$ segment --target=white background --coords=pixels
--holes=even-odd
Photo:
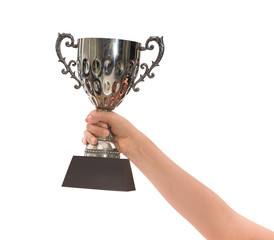
[[[0,239],[42,239],[104,239],[204,239],[186,220],[171,208],[138,169],[132,165],[137,191],[128,193],[66,188],[60,187],[72,155],[83,155],[84,147],[81,140],[85,126],[84,118],[94,108],[83,91],[72,88],[76,82],[67,75],[61,75],[62,64],[58,63],[55,51],[55,43],[58,32],[72,33],[76,39],[83,37],[110,37],[134,40],[144,43],[149,36],[164,36],[166,50],[159,68],[155,69],[156,77],[139,85],[141,89],[138,93],[131,92],[116,111],[128,119],[149,137],[174,161],[218,194],[235,210],[254,221],[274,230],[274,110],[274,10],[273,1],[234,0],[226,1],[93,1],[18,1],[1,2],[0,19],[1,24],[0,53],[1,80],[0,91],[1,116],[0,135],[0,182],[1,186],[0,209],[1,230]],[[145,53],[140,61],[151,62],[152,53]],[[76,50],[68,49],[66,54],[76,58]]]

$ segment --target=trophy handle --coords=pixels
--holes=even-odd
[[[71,77],[71,78],[75,79],[78,83],[78,86],[77,83],[74,87],[75,89],[79,89],[81,87],[81,83],[79,79],[76,77],[75,72],[74,70],[74,73],[71,69],[71,66],[75,67],[76,65],[76,61],[72,60],[67,64],[66,60],[65,62],[65,57],[62,56],[61,51],[61,43],[63,39],[68,38],[70,39],[70,42],[68,41],[64,44],[68,47],[78,48],[79,44],[80,43],[74,44],[74,39],[72,35],[71,34],[61,33],[63,34],[58,33],[58,37],[56,41],[56,45],[55,46],[57,55],[59,59],[60,60],[58,61],[63,63],[65,67],[61,72],[64,74],[70,73]]]
[[[154,49],[154,45],[149,45],[150,42],[154,41],[158,44],[159,48],[158,56],[157,57],[155,61],[152,61],[152,64],[149,68],[148,65],[146,63],[142,63],[141,65],[141,69],[144,69],[145,67],[145,71],[143,75],[141,74],[138,80],[132,84],[132,89],[136,92],[138,92],[140,89],[137,87],[136,89],[136,85],[141,82],[143,82],[145,77],[154,78],[155,74],[151,72],[154,67],[159,66],[159,62],[160,62],[163,56],[164,52],[164,46],[163,37],[149,37],[146,42],[145,47],[140,46],[140,51],[151,50],[152,50]]]

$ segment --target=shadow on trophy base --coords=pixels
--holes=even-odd
[[[62,185],[64,187],[86,188],[91,189],[109,190],[120,191],[131,191],[135,190],[135,186],[134,182],[131,168],[130,163],[128,159],[110,158],[93,157],[81,156],[73,156]]]

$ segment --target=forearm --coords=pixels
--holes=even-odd
[[[135,147],[130,156],[130,160],[137,166],[152,183],[168,202],[185,218],[204,236],[208,239],[235,239],[230,236],[235,236],[235,226],[237,226],[238,215],[219,197],[213,192],[177,165],[172,161],[146,137],[141,132],[135,135],[134,143]]]
[[[241,216],[232,210],[224,201],[208,188],[177,165],[171,160],[154,144],[143,134],[124,118],[114,113],[101,111],[102,112],[92,111],[86,119],[87,125],[87,131],[85,131],[85,136],[86,142],[93,144],[92,139],[96,137],[92,133],[96,134],[96,136],[105,136],[104,132],[109,125],[115,136],[116,145],[120,151],[126,155],[144,174],[149,179],[168,202],[204,236],[209,240],[234,240],[238,239],[243,240],[247,240],[251,239],[256,240],[274,240],[274,234],[273,232],[258,225]]]

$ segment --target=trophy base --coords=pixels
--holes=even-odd
[[[118,191],[131,191],[135,190],[135,186],[131,169],[130,163],[128,159],[110,158],[93,157],[81,156],[73,156],[62,185],[64,187],[86,188],[91,189],[111,190]]]

